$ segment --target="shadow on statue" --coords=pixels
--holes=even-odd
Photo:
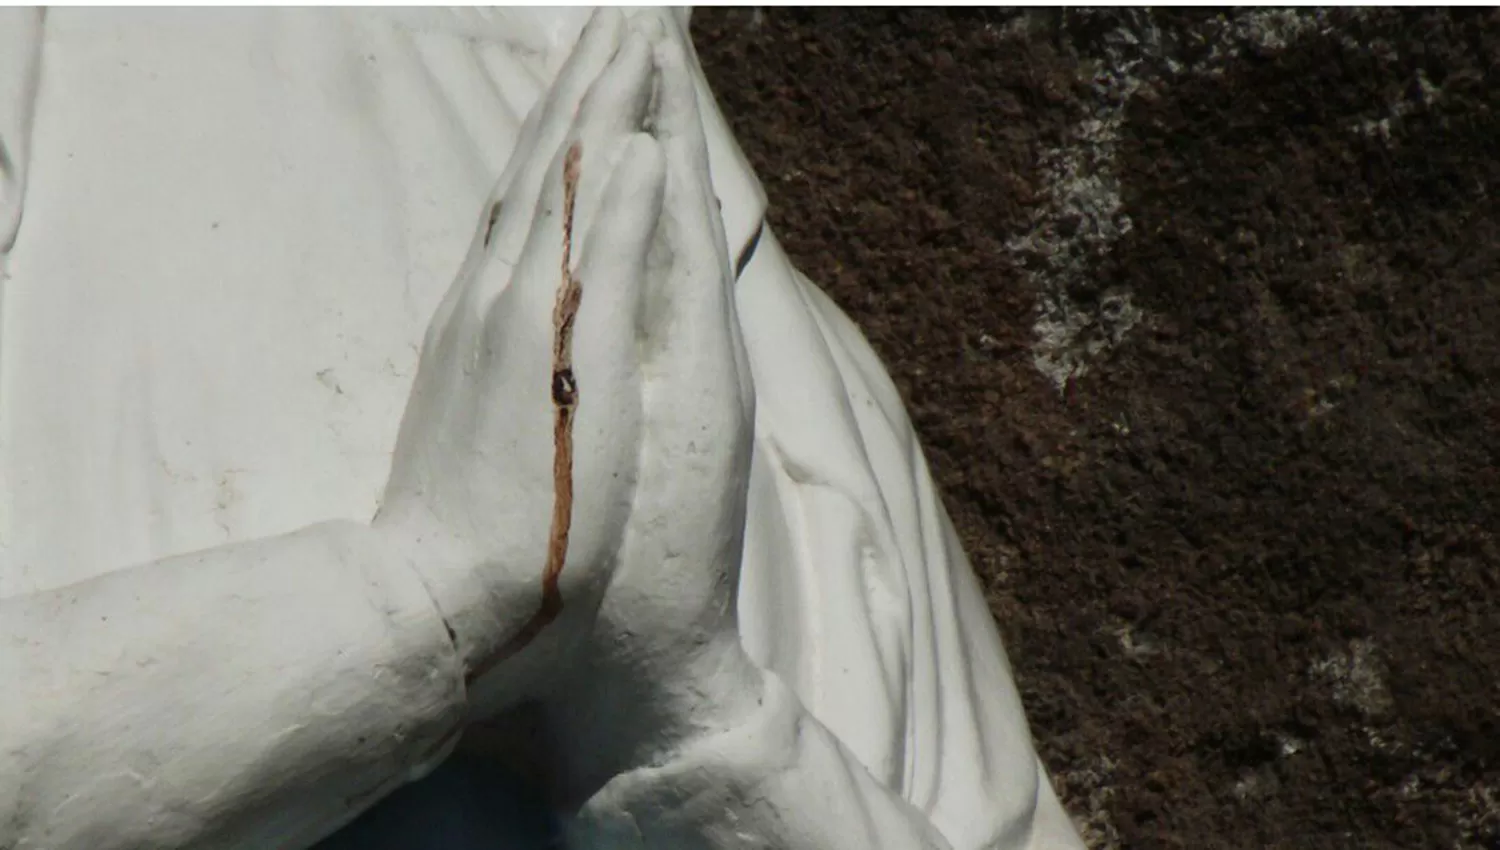
[[[316,846],[315,850],[542,850],[560,846],[559,825],[542,800],[513,774],[494,763],[456,753],[426,778],[397,790],[358,819]]]

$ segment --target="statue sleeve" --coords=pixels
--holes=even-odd
[[[306,847],[336,829],[393,788],[430,770],[450,749],[466,708],[461,665],[437,611],[413,570],[386,551],[365,525],[331,522],[281,537],[199,552],[120,571],[52,591],[0,600],[0,847],[102,850],[153,847]]]
[[[806,707],[875,779],[922,811],[956,848],[1082,848],[1036,756],[1008,659],[985,599],[946,512],[898,392],[865,337],[819,289],[796,270],[769,229],[740,280],[737,301],[757,390],[757,441],[740,601],[740,622],[750,656],[785,680]]]
[[[660,766],[631,771],[615,778],[589,800],[569,826],[569,839],[574,846],[608,848],[672,847],[693,850],[739,847],[770,847],[795,850],[949,850],[950,845],[919,809],[875,779],[828,729],[806,711],[794,693],[774,674],[766,671],[761,705],[748,719],[726,732],[697,740]]]
[[[24,197],[32,120],[38,84],[42,28],[45,13],[39,8],[16,7],[0,9],[0,281],[5,280],[4,259],[14,241],[20,222],[22,201]]]

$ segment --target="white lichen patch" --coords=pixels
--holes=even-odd
[[[1239,58],[1249,49],[1261,54],[1274,54],[1285,50],[1310,37],[1334,37],[1347,48],[1357,48],[1358,44],[1339,29],[1326,11],[1316,9],[1258,8],[1238,10],[1232,15],[1220,14],[1204,22],[1202,35],[1209,48],[1207,55],[1189,68],[1194,73],[1214,77],[1221,75],[1229,63]],[[1363,13],[1358,10],[1346,10],[1342,13],[1357,20]]]
[[[1310,10],[1262,8],[1238,12],[1227,26],[1227,33],[1234,41],[1250,44],[1261,50],[1272,51],[1284,50],[1306,36],[1328,31],[1325,12],[1321,10]]]
[[[1308,672],[1313,678],[1330,685],[1335,703],[1355,708],[1367,717],[1383,714],[1391,708],[1392,700],[1385,678],[1386,668],[1373,643],[1365,640],[1354,640],[1347,652],[1339,652],[1311,664]]]
[[[1306,748],[1306,742],[1293,736],[1285,735],[1277,735],[1278,747],[1280,754],[1283,758],[1290,758]]]
[[[1209,47],[1192,63],[1175,54],[1173,44],[1146,10],[1068,10],[1067,14],[1082,17],[1113,15],[1119,23],[1103,37],[1102,57],[1088,71],[1094,96],[1087,115],[1072,130],[1067,144],[1044,153],[1040,163],[1044,202],[1039,206],[1026,233],[1007,241],[1007,249],[1025,257],[1028,276],[1038,297],[1032,352],[1034,366],[1062,392],[1147,318],[1128,291],[1111,291],[1085,305],[1068,293],[1089,290],[1087,284],[1102,259],[1134,226],[1123,207],[1116,159],[1130,99],[1180,75],[1217,76],[1248,51],[1271,53],[1283,51],[1310,37],[1338,38],[1347,48],[1360,46],[1341,33],[1329,12],[1301,9],[1248,9],[1220,15],[1206,22],[1197,37]],[[1339,13],[1356,18],[1364,14],[1356,10]]]
[[[1109,292],[1087,307],[1076,302],[1068,293],[1084,284],[1116,242],[1131,231],[1134,224],[1123,209],[1116,160],[1126,104],[1147,80],[1131,73],[1142,62],[1112,48],[1091,82],[1096,96],[1091,113],[1074,128],[1068,145],[1046,152],[1041,161],[1045,202],[1037,209],[1028,232],[1007,242],[1007,250],[1028,257],[1028,274],[1039,297],[1032,350],[1034,366],[1061,391],[1087,371],[1090,362],[1117,345],[1144,317],[1127,291]]]
[[[1160,650],[1155,641],[1144,635],[1137,633],[1132,626],[1127,624],[1115,630],[1115,635],[1125,655],[1134,660],[1142,660],[1150,656],[1159,654]]]
[[[1391,130],[1394,122],[1398,124],[1409,114],[1419,106],[1431,107],[1443,96],[1442,88],[1432,83],[1420,68],[1416,73],[1413,85],[1404,89],[1401,94],[1387,105],[1385,115],[1379,118],[1363,119],[1354,123],[1353,128],[1356,133],[1369,137],[1378,137],[1386,143],[1391,142]]]
[[[1280,783],[1275,772],[1268,769],[1243,772],[1231,788],[1232,794],[1240,801],[1250,803],[1274,797],[1280,790]]]
[[[1113,775],[1117,765],[1106,756],[1101,756],[1092,763],[1080,769],[1057,773],[1054,777],[1059,794],[1067,801],[1075,828],[1089,850],[1118,850],[1122,846],[1120,836],[1108,810],[1108,802],[1114,795]]]
[[[1461,803],[1458,821],[1460,836],[1453,846],[1455,850],[1475,850],[1494,847],[1496,839],[1500,837],[1500,796],[1482,782],[1468,789],[1465,800]]]
[[[1118,305],[1116,321],[1109,321],[1101,311],[1084,309],[1074,302],[1062,291],[1043,292],[1038,317],[1032,328],[1037,338],[1032,350],[1034,366],[1053,383],[1060,392],[1066,389],[1070,381],[1086,373],[1090,362],[1121,343],[1127,334],[1141,319],[1144,313],[1132,303],[1128,292],[1115,293],[1110,296]]]

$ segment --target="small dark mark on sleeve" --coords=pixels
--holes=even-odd
[[[751,260],[757,248],[764,229],[764,219],[758,223],[755,231],[751,239],[741,251],[736,261],[735,268],[736,281],[741,276]]]
[[[489,212],[486,228],[483,239],[483,247],[488,248],[491,242],[496,224],[502,208],[502,201],[497,200],[492,205]]]

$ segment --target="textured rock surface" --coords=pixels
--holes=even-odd
[[[1179,11],[885,11],[701,10],[693,20],[706,71],[771,197],[773,222],[796,262],[861,323],[900,385],[1005,634],[1041,751],[1094,847],[1500,848],[1500,540],[1500,156],[1500,16],[1491,10]]]

